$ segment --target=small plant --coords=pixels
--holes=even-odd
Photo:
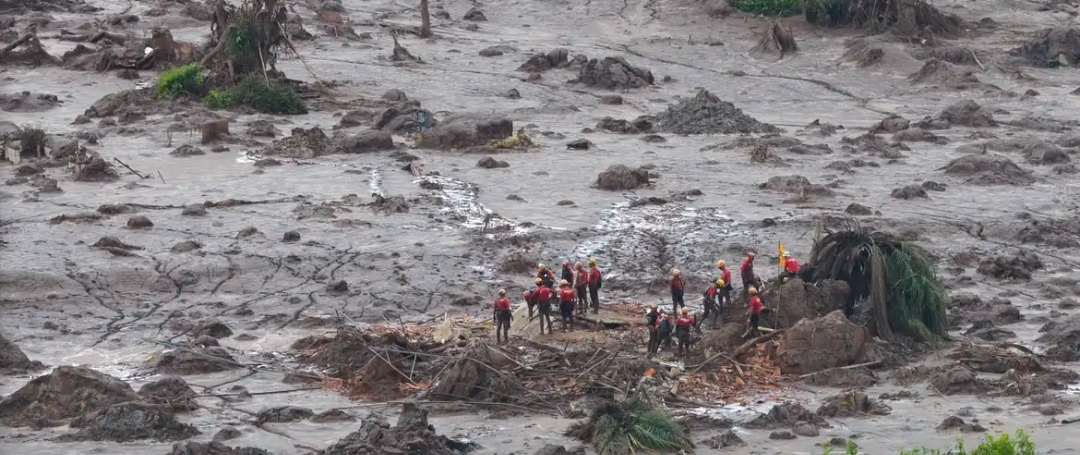
[[[967,451],[962,440],[958,441],[957,448],[944,452],[942,450],[923,447],[901,450],[898,455],[941,455],[945,454],[956,455],[1035,455],[1035,446],[1028,435],[1019,428],[1012,437],[1007,433],[1001,433],[995,436],[987,435],[982,443],[970,452]]]
[[[648,451],[665,452],[690,452],[694,446],[684,429],[665,409],[650,402],[644,392],[639,390],[636,395],[623,402],[605,404],[595,408],[587,420],[572,425],[567,434],[592,444],[598,455],[625,455]]]
[[[156,91],[159,98],[171,99],[183,94],[199,97],[206,93],[205,79],[202,73],[202,69],[199,64],[194,63],[167,70],[161,74],[156,87]]]
[[[20,155],[28,155],[33,154],[40,155],[44,149],[46,134],[44,130],[40,128],[28,126],[24,126],[19,137],[20,141]]]
[[[264,78],[253,75],[243,80],[238,86],[232,88],[212,91],[203,101],[212,109],[229,109],[244,105],[263,113],[294,115],[308,113],[302,101],[293,89],[285,85],[268,86]]]
[[[798,14],[802,11],[802,0],[732,0],[730,3],[733,8],[749,13],[760,14],[765,16],[786,17]]]

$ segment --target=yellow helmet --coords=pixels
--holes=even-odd
[[[560,286],[568,286],[569,284],[569,283],[566,279],[560,281]]]
[[[716,282],[715,282],[718,287],[723,287],[727,284],[726,283],[723,279],[717,279]]]
[[[757,294],[758,292],[756,288],[757,287],[750,287],[748,290],[749,294]]]
[[[672,272],[673,276],[680,276],[681,272],[679,269],[674,269]]]
[[[535,284],[538,285],[542,283],[542,279],[540,278],[536,278],[534,281]]]
[[[597,263],[597,259],[595,258],[591,258],[587,261],[590,266],[598,264]]]
[[[500,289],[498,292],[499,295],[501,296],[505,296],[507,291],[504,289]]]
[[[539,263],[541,264],[538,264],[538,269],[541,270],[545,269],[545,265],[543,263]]]
[[[726,264],[725,261],[721,260],[720,259],[717,263],[717,268],[724,268]]]

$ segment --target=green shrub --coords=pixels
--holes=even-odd
[[[245,79],[238,85],[231,88],[211,91],[204,101],[211,109],[229,109],[241,106],[247,106],[261,113],[294,115],[307,113],[307,109],[300,98],[292,88],[284,85],[268,86],[264,78],[255,74]]]
[[[165,71],[160,76],[156,87],[156,91],[159,98],[171,99],[183,94],[199,97],[206,93],[205,79],[202,74],[202,69],[198,63],[192,63]]]
[[[786,17],[798,14],[802,11],[802,0],[731,0],[730,3],[733,8],[749,13],[760,14],[766,16]]]
[[[962,440],[958,442],[957,448],[947,451],[923,447],[901,450],[898,455],[942,455],[946,454],[957,455],[1035,455],[1035,445],[1023,430],[1018,429],[1013,437],[1006,433],[1001,433],[995,436],[987,435],[982,443],[969,452],[965,448]]]

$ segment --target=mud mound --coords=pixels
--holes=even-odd
[[[891,192],[890,196],[897,199],[908,200],[919,198],[928,198],[928,195],[926,191],[922,186],[915,184],[911,184],[900,188],[896,188]]]
[[[870,336],[865,327],[856,325],[847,320],[842,311],[837,310],[819,319],[803,319],[785,333],[783,340],[776,353],[777,364],[784,374],[807,374],[835,367],[847,366],[856,363],[862,354],[864,345]]]
[[[167,455],[273,455],[265,450],[251,447],[235,448],[229,447],[216,441],[206,443],[188,442],[181,444],[175,444],[172,449]]]
[[[420,133],[434,127],[438,124],[431,112],[420,107],[418,102],[410,102],[397,107],[391,107],[382,112],[375,121],[373,128],[398,134],[411,134]],[[341,121],[345,123],[345,118]]]
[[[621,164],[611,165],[606,171],[598,173],[597,184],[601,189],[612,191],[630,190],[639,188],[649,184],[649,171],[642,168],[633,169]]]
[[[980,394],[985,393],[991,389],[991,386],[983,380],[979,378],[969,369],[960,366],[956,366],[944,371],[935,372],[929,376],[930,389],[944,395],[969,394]]]
[[[709,331],[705,338],[700,341],[699,345],[703,347],[707,350],[711,350],[715,352],[732,352],[737,348],[745,341],[743,335],[746,330],[746,325],[743,321],[725,323],[717,329]]]
[[[1020,56],[1035,66],[1052,68],[1061,67],[1074,67],[1080,63],[1080,27],[1074,26],[1061,26],[1042,31],[1039,36],[1011,52]]]
[[[987,430],[977,423],[966,423],[962,418],[955,416],[950,416],[943,420],[944,421],[935,428],[939,431],[944,431],[957,430],[962,433],[984,432]]]
[[[119,174],[115,168],[101,157],[95,151],[75,159],[75,180],[85,182],[111,182],[119,179]]]
[[[290,136],[282,139],[276,140],[261,151],[263,155],[281,156],[286,158],[309,159],[324,155],[329,151],[330,139],[319,127],[313,127],[309,129],[294,128]]]
[[[891,413],[891,408],[869,397],[863,393],[855,391],[849,391],[826,398],[825,402],[817,409],[817,414],[824,417],[837,418],[871,415],[887,415]]]
[[[56,426],[65,424],[67,420],[104,409],[110,405],[130,401],[138,401],[139,397],[128,384],[114,377],[86,368],[80,367],[60,366],[48,374],[36,378],[0,402],[0,422],[8,426]]]
[[[505,118],[489,115],[458,114],[449,117],[430,130],[424,131],[417,140],[418,148],[448,150],[485,145],[494,140],[504,139],[513,135],[513,122]]]
[[[80,429],[78,433],[60,436],[59,441],[107,441],[124,442],[148,439],[160,441],[179,441],[201,433],[192,426],[179,422],[170,407],[133,402],[112,405],[102,410],[76,418],[71,422],[70,427]]]
[[[840,388],[857,388],[861,389],[873,386],[878,383],[878,379],[871,370],[864,368],[856,368],[852,369],[835,369],[822,371],[817,374],[814,374],[805,379],[806,383],[818,386]]]
[[[476,446],[472,444],[458,442],[437,434],[432,426],[428,423],[426,410],[422,410],[413,403],[406,403],[396,425],[391,427],[386,421],[373,416],[364,420],[359,430],[345,437],[332,446],[319,452],[318,455],[388,455],[411,454],[438,455],[461,455],[469,452]]]
[[[1045,165],[1060,164],[1071,162],[1071,158],[1068,150],[1042,141],[1035,141],[1024,148],[1022,153],[1028,163]]]
[[[256,423],[260,425],[264,423],[285,423],[299,421],[313,417],[316,414],[311,410],[306,408],[291,406],[280,406],[266,409],[258,413],[256,417]]]
[[[892,114],[870,128],[870,134],[885,133],[894,133],[909,129],[910,125],[910,121],[898,115]]]
[[[921,60],[936,59],[956,65],[978,65],[982,62],[987,61],[991,61],[990,56],[985,54],[980,57],[971,49],[961,46],[942,46],[940,47],[925,47],[912,50],[911,53],[914,58]]]
[[[654,77],[649,70],[636,67],[630,64],[622,57],[606,57],[602,59],[591,59],[580,68],[578,76],[575,82],[588,86],[612,90],[620,90],[647,87],[654,83]]]
[[[907,37],[923,36],[927,33],[932,36],[953,36],[961,30],[961,20],[957,16],[942,12],[929,3],[921,0],[901,0],[897,1],[879,0],[816,0],[804,6],[804,15],[807,22],[823,26],[853,26],[879,30],[884,27],[894,30],[897,35]]]
[[[992,127],[997,126],[997,122],[993,118],[990,112],[982,107],[972,100],[966,100],[958,102],[947,107],[940,113],[939,118],[947,121],[952,125],[956,125],[972,127]]]
[[[228,351],[220,347],[212,347],[195,351],[186,349],[172,351],[162,354],[154,368],[156,372],[164,374],[177,374],[181,375],[194,374],[201,374],[231,370],[241,368],[242,365],[237,362]]]
[[[809,411],[800,404],[785,403],[776,405],[766,414],[764,414],[742,425],[748,429],[765,429],[772,430],[784,428],[790,428],[801,423],[809,423],[824,428],[831,428],[831,425],[822,417]]]
[[[763,323],[774,327],[787,328],[793,327],[800,321],[807,318],[817,318],[828,314],[836,310],[844,309],[850,294],[850,285],[846,282],[828,279],[822,281],[816,284],[806,283],[801,278],[793,278],[784,283],[778,293],[776,288],[771,288],[762,293],[762,298],[769,302],[782,297],[784,310],[777,314],[769,312],[763,315]]]
[[[1030,280],[1034,271],[1043,268],[1043,264],[1037,254],[1028,252],[1023,249],[1014,254],[1010,254],[1000,255],[994,258],[988,258],[983,260],[977,269],[978,273],[1000,279],[1011,279]]]
[[[25,13],[30,11],[45,12],[58,12],[81,13],[87,14],[102,11],[102,8],[95,7],[87,4],[81,0],[0,0],[0,11],[5,11],[11,13]]]
[[[1013,370],[1025,373],[1043,372],[1044,368],[1037,357],[1014,347],[965,343],[946,357],[954,359],[976,372],[994,373],[1001,374]]]
[[[667,110],[651,118],[658,131],[665,133],[684,134],[725,134],[780,133],[780,129],[772,125],[762,123],[744,113],[732,104],[721,100],[706,90],[701,90],[692,98],[683,99],[676,104],[670,105]]]
[[[993,154],[973,154],[956,158],[938,170],[943,170],[945,174],[968,177],[966,183],[977,185],[1016,185],[1020,186],[1029,185],[1036,182],[1030,171],[1026,171],[1004,156]]]
[[[1043,334],[1036,341],[1047,344],[1049,347],[1046,352],[1046,356],[1058,361],[1069,362],[1080,360],[1080,315],[1073,315],[1063,321],[1051,321],[1040,328],[1039,332]]]
[[[176,377],[166,377],[156,381],[143,385],[137,393],[147,402],[152,404],[167,405],[176,411],[192,411],[198,409],[199,406],[196,400],[196,394],[186,382],[182,378]]]
[[[158,104],[152,91],[148,89],[126,90],[106,95],[93,103],[84,113],[84,117],[95,118],[139,114],[143,115],[159,113],[154,111]]]
[[[39,362],[30,360],[20,348],[14,343],[8,340],[0,333],[0,374],[23,373],[27,371],[40,369],[45,367]]]
[[[792,175],[788,176],[779,176],[771,177],[767,182],[757,185],[761,189],[800,195],[811,195],[829,197],[834,195],[833,190],[823,185],[817,184],[811,184],[807,178],[799,175]]]
[[[534,73],[539,73],[554,68],[563,68],[569,66],[570,62],[568,58],[570,52],[566,49],[561,48],[557,48],[545,53],[538,53],[533,55],[516,70],[518,71]],[[504,50],[499,50],[500,54],[504,53]]]
[[[0,111],[19,113],[30,113],[43,112],[52,109],[61,104],[60,100],[54,95],[48,94],[34,94],[28,91],[9,94],[0,94]]]
[[[974,75],[974,71],[957,67],[947,62],[936,59],[931,59],[923,64],[919,71],[910,75],[908,78],[911,84],[937,85],[947,88],[959,90],[965,90],[978,88],[983,85],[978,78]]]
[[[394,149],[394,144],[390,133],[385,131],[367,131],[355,135],[343,137],[335,141],[333,148],[332,153],[353,154],[359,154],[390,150]]]

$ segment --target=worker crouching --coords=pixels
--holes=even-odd
[[[565,333],[568,330],[573,332],[573,325],[575,306],[575,293],[567,280],[560,281],[559,301],[560,300],[559,306],[562,322],[562,329]]]
[[[783,264],[783,270],[782,277],[785,282],[789,279],[798,275],[799,271],[799,262],[794,258],[790,252],[784,252],[783,255],[784,259]]]
[[[509,301],[506,297],[506,290],[504,289],[499,291],[499,295],[494,304],[494,316],[496,327],[497,342],[501,343],[508,342],[508,333],[513,317]]]

